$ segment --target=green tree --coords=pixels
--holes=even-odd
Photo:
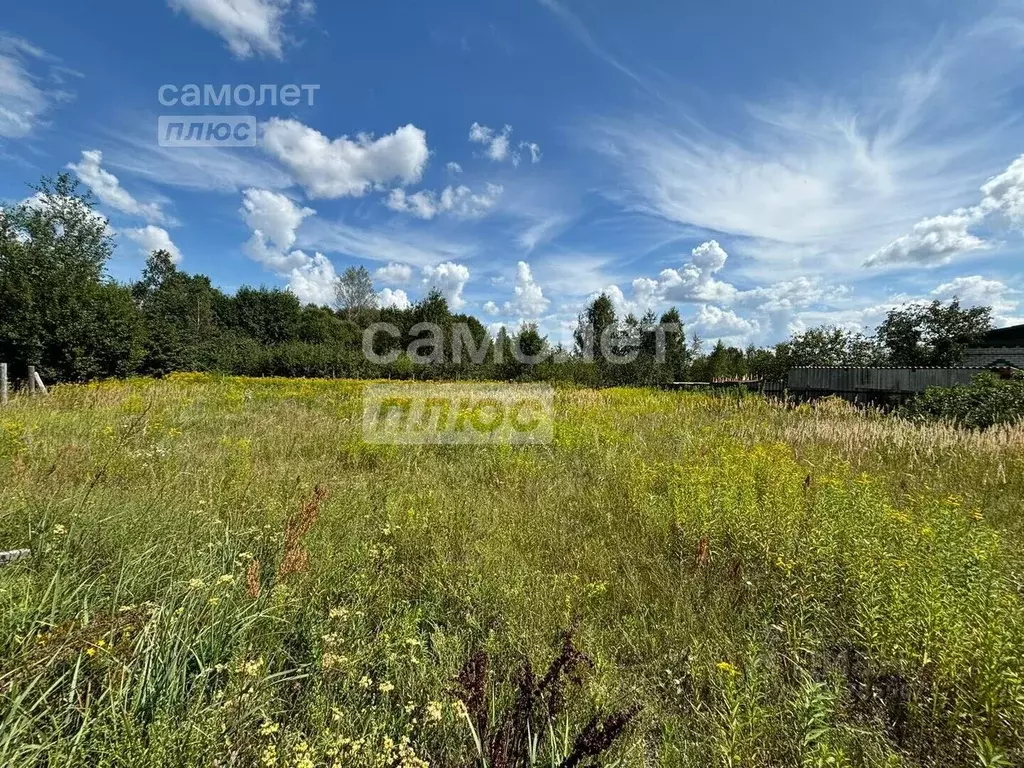
[[[299,340],[300,320],[303,308],[297,297],[289,291],[261,286],[260,288],[243,287],[238,290],[234,298],[235,324],[240,331],[264,344],[278,344]]]
[[[990,307],[962,308],[958,299],[954,298],[947,306],[937,300],[927,305],[910,304],[890,311],[876,333],[877,342],[887,351],[889,363],[896,366],[954,366],[962,363],[965,350],[992,328],[992,312]]]
[[[589,383],[596,385],[607,385],[613,383],[617,373],[606,355],[602,350],[602,340],[604,340],[605,348],[614,352],[618,342],[619,325],[612,301],[605,293],[600,293],[578,317],[577,326],[574,331],[575,352],[587,368],[591,368],[593,378]]]
[[[347,314],[351,320],[359,313],[377,308],[378,303],[370,273],[364,266],[346,268],[335,285],[336,303],[337,308]]]
[[[199,370],[208,367],[221,350],[214,348],[219,338],[216,320],[218,307],[221,314],[226,313],[217,291],[206,276],[189,274],[179,271],[168,252],[158,249],[148,257],[141,279],[130,288],[136,304],[141,312],[145,329],[145,356],[141,368],[142,372],[153,375],[161,375],[180,370]]]
[[[664,382],[681,381],[685,378],[687,366],[689,362],[690,354],[686,344],[685,327],[677,309],[673,306],[661,316],[660,323],[665,335],[665,356],[660,379]]]
[[[36,365],[44,379],[78,381],[105,376],[123,375],[134,370],[141,353],[141,323],[125,289],[109,280],[105,268],[114,248],[106,221],[94,211],[91,195],[80,193],[77,180],[65,172],[55,179],[43,178],[30,200],[0,212],[0,357],[14,366]]]

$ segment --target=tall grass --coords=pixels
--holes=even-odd
[[[17,399],[0,414],[0,549],[32,547],[33,558],[0,569],[0,765],[557,766],[598,761],[619,766],[939,766],[1024,764],[1022,557],[1024,489],[1024,427],[977,433],[857,414],[839,406],[785,410],[759,399],[620,390],[560,390],[555,442],[547,446],[380,446],[360,441],[361,383],[178,376],[57,389],[49,399]]]

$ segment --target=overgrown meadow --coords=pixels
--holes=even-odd
[[[976,432],[855,413],[839,402],[790,410],[760,399],[632,390],[559,390],[555,442],[546,446],[372,446],[361,441],[361,383],[175,375],[165,379],[57,387],[48,399],[19,397],[0,413],[0,551],[31,547],[33,556],[0,569],[0,765],[23,766],[680,766],[1008,766],[1024,764],[1024,554],[1024,426]]]

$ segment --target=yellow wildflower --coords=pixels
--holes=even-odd
[[[739,671],[735,666],[728,662],[722,661],[716,665],[718,669],[729,674],[734,677]]]

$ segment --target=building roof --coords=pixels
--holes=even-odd
[[[973,347],[1024,347],[1024,324],[1012,326],[993,330],[987,333],[978,343],[970,345]]]

